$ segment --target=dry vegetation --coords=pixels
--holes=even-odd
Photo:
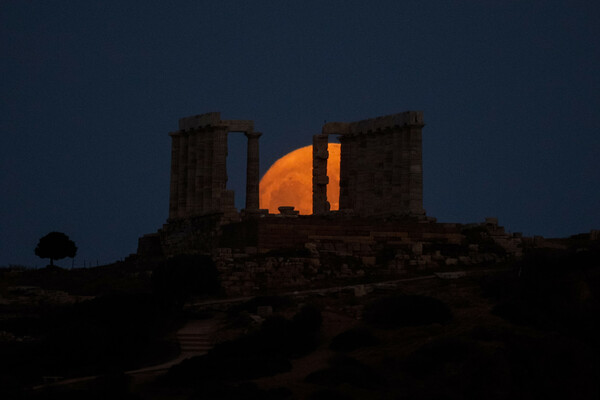
[[[84,385],[60,388],[61,398],[189,399],[204,398],[317,399],[476,398],[499,399],[554,397],[592,399],[599,398],[597,382],[600,377],[598,316],[600,289],[600,252],[597,246],[584,247],[565,252],[531,251],[524,260],[500,271],[448,280],[435,278],[403,282],[378,288],[358,298],[352,289],[323,294],[261,297],[225,309],[222,305],[193,310],[193,314],[179,314],[180,318],[205,317],[222,321],[218,337],[221,343],[206,355],[178,365],[153,381],[136,384],[121,372],[129,361],[123,360],[112,370],[103,370],[99,378]],[[121,298],[129,311],[142,314],[128,329],[135,332],[153,331],[150,326],[164,326],[154,336],[157,340],[170,335],[164,324],[174,309],[164,311],[165,320],[151,318],[142,304]],[[123,322],[108,300],[79,308],[92,316],[105,306],[114,313],[105,323]],[[262,322],[256,315],[259,306],[272,306],[273,314]],[[28,394],[33,398],[46,398],[57,394],[39,391]],[[171,330],[178,324],[170,318]],[[122,338],[126,342],[133,339],[132,335]],[[20,354],[14,349],[12,357]]]

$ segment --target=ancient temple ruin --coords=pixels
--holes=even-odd
[[[326,123],[322,129],[322,134],[313,136],[313,213],[321,214],[330,210],[326,196],[327,174],[327,151],[328,135],[338,135],[341,145],[340,186],[339,210],[353,213],[358,216],[371,217],[397,215],[417,216],[426,214],[423,208],[422,146],[423,113],[419,111],[409,111],[401,113],[349,123],[337,122]]]
[[[340,211],[362,217],[393,216],[413,216],[424,215],[422,189],[422,142],[423,113],[419,111],[408,111],[402,113],[349,123],[339,122],[326,123],[322,128],[322,133],[313,137],[313,215],[322,215],[331,212],[327,196],[327,185],[328,135],[338,135],[341,144],[340,187]],[[179,130],[170,133],[172,140],[169,220],[222,213],[227,221],[235,221],[240,218],[234,205],[234,192],[227,189],[227,135],[232,132],[243,132],[248,139],[246,198],[245,216],[259,213],[259,138],[262,134],[254,131],[254,122],[250,120],[222,120],[219,111],[179,119]]]
[[[524,239],[520,234],[508,234],[493,217],[476,224],[438,223],[434,218],[425,216],[423,205],[422,146],[423,112],[417,110],[354,122],[332,122],[324,124],[320,134],[313,136],[313,215],[300,215],[290,207],[281,207],[281,215],[259,209],[259,132],[255,132],[253,120],[222,120],[219,112],[181,118],[178,131],[171,133],[172,149],[169,218],[159,231],[139,238],[137,256],[161,258],[194,254],[210,255],[221,275],[221,284],[227,294],[236,295],[303,287],[323,280],[371,277],[377,279],[434,268],[439,270],[453,265],[487,265],[520,256]],[[227,135],[231,132],[243,132],[248,139],[246,208],[240,212],[234,208],[234,193],[227,189]],[[328,140],[330,135],[336,135],[341,143],[339,211],[331,211],[327,197]]]
[[[219,111],[179,119],[179,130],[169,134],[172,139],[169,220],[215,213],[222,213],[230,219],[235,219],[237,212],[234,205],[234,192],[226,188],[228,178],[226,162],[228,152],[227,137],[230,132],[242,132],[248,138],[247,154],[246,213],[259,210],[259,142],[260,132],[255,132],[253,120],[221,120]]]

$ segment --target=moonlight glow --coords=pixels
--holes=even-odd
[[[269,213],[279,213],[278,206],[293,206],[302,214],[312,214],[312,144],[291,152],[276,161],[265,174],[260,182],[260,209],[269,209]],[[329,156],[327,167],[329,179],[327,194],[331,210],[339,210],[339,190],[340,144],[330,142],[328,146]]]

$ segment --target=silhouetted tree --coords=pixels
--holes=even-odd
[[[35,251],[36,255],[41,258],[50,258],[50,265],[53,266],[53,261],[62,259],[66,257],[74,258],[76,254],[77,250],[74,242],[65,234],[60,232],[51,232],[40,239]]]

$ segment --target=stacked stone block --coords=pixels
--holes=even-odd
[[[313,214],[318,215],[327,213],[330,209],[330,205],[327,199],[327,187],[329,180],[327,173],[328,149],[328,135],[313,135],[313,168],[312,172],[313,194]]]
[[[422,191],[422,143],[423,113],[419,111],[409,111],[401,113],[350,123],[335,122],[324,124],[322,134],[338,134],[341,145],[340,186],[340,210],[350,211],[360,216],[419,215],[424,215]]]
[[[214,112],[180,119],[178,131],[169,133],[172,139],[170,197],[169,216],[170,220],[214,213],[222,213],[230,220],[234,220],[237,215],[234,204],[234,192],[227,190],[227,170],[226,163],[228,151],[227,140],[228,132],[243,132],[248,139],[246,211],[258,211],[259,203],[259,150],[258,139],[261,134],[253,131],[253,121],[241,120],[221,120],[220,113]]]

